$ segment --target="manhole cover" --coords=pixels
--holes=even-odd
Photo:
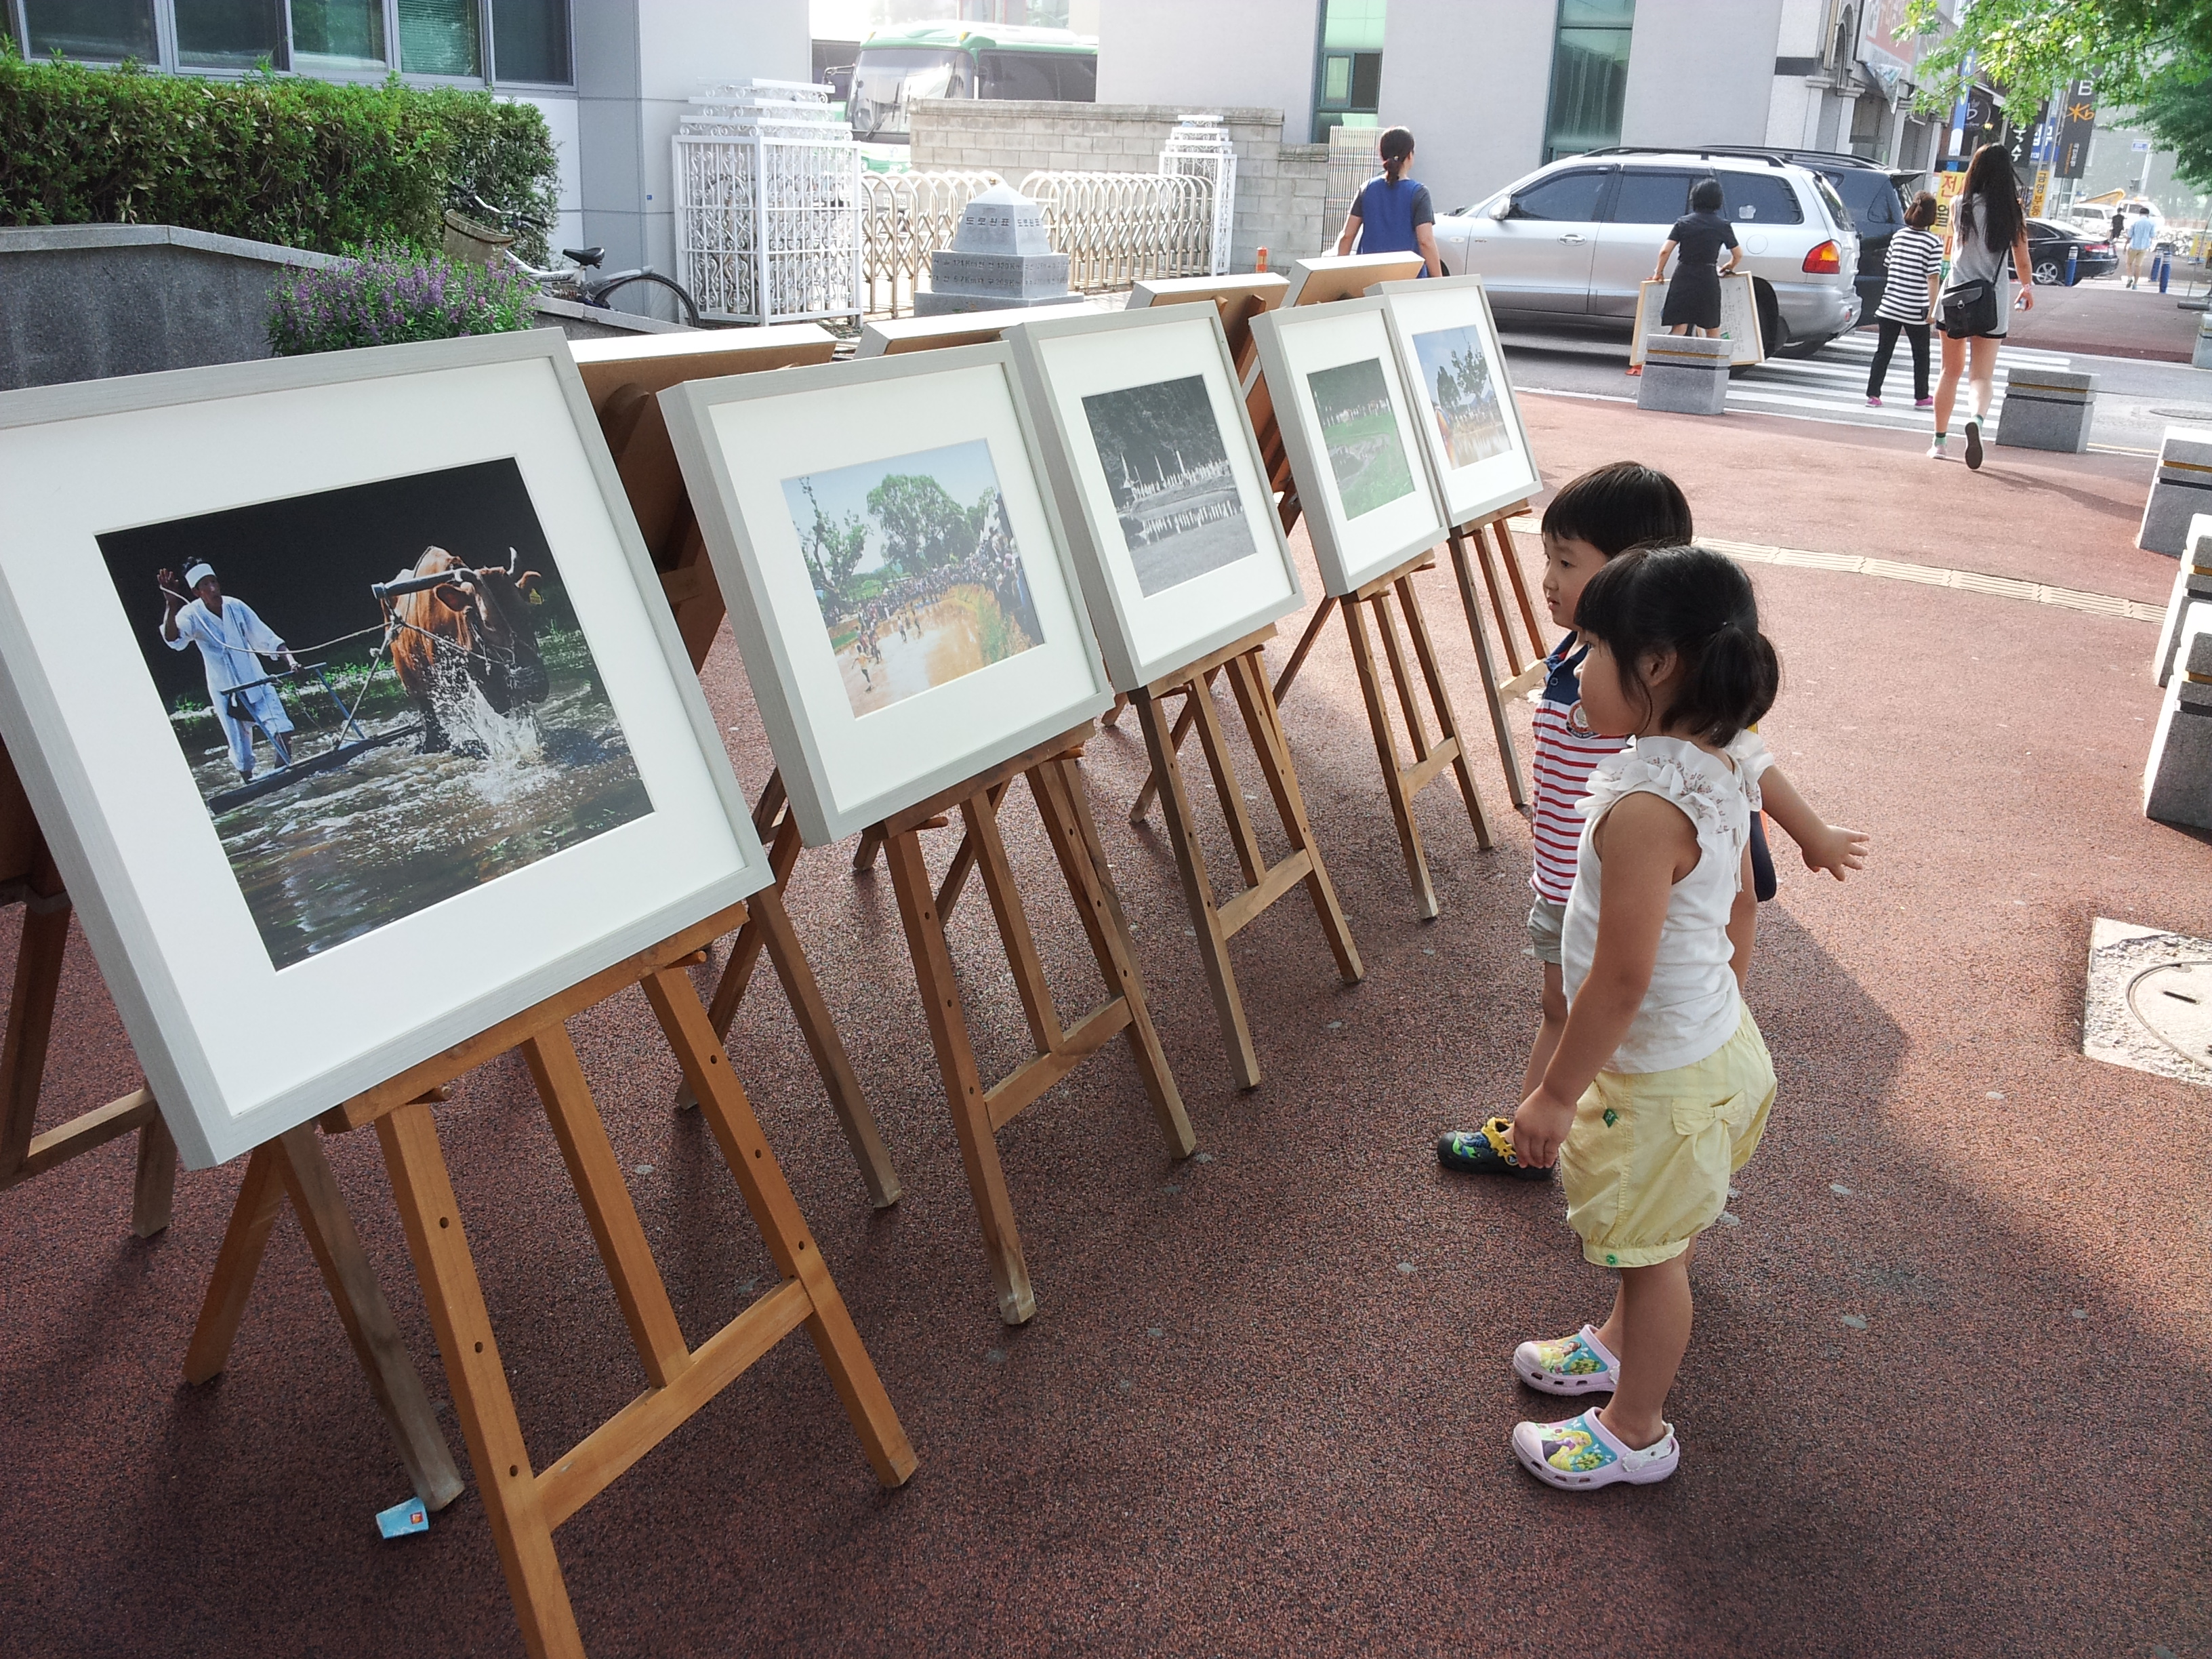
[[[2148,969],[2135,979],[2127,991],[2130,1007],[2145,1027],[2185,1058],[2201,1064],[2212,1058],[2212,961],[2174,962]]]
[[[2196,421],[2212,421],[2212,405],[2184,405],[2151,408],[2148,412],[2155,416]]]

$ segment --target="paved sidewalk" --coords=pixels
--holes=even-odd
[[[1476,769],[1501,828],[1485,854],[1440,787],[1421,800],[1444,915],[1415,922],[1340,635],[1317,649],[1285,710],[1293,748],[1370,978],[1340,989],[1310,915],[1286,901],[1236,942],[1267,1083],[1231,1091],[1163,836],[1121,822],[1145,768],[1133,732],[1105,734],[1085,763],[1164,1038],[1208,1162],[1169,1163],[1126,1057],[1094,1061],[1001,1137],[1042,1311],[1018,1332],[999,1326],[886,880],[852,878],[842,848],[803,859],[791,900],[909,1194],[872,1217],[781,999],[768,981],[745,1002],[732,1053],[922,1460],[908,1490],[878,1493],[807,1346],[788,1343],[557,1535],[594,1656],[1221,1655],[1994,1656],[2206,1653],[2212,1322],[2204,1091],[2083,1059],[2078,1023],[2091,918],[2104,915],[2212,937],[2212,848],[2141,820],[2135,804],[2152,718],[2149,623],[1872,576],[1763,564],[1753,570],[1786,676],[1766,736],[1807,797],[1876,837],[1873,868],[1845,886],[1809,878],[1784,846],[1751,991],[1783,1080],[1771,1132],[1698,1262],[1698,1325],[1672,1407],[1686,1452],[1671,1483],[1577,1498],[1536,1486],[1505,1448],[1516,1416],[1567,1414],[1510,1377],[1511,1346],[1601,1313],[1607,1283],[1578,1260],[1553,1190],[1446,1180],[1429,1152],[1436,1132],[1510,1103],[1536,1008],[1523,932],[1529,845],[1491,759]],[[0,1198],[0,1419],[11,1425],[10,1501],[0,1515],[0,1646],[14,1659],[125,1654],[519,1655],[481,1504],[467,1494],[419,1538],[380,1544],[369,1518],[403,1484],[295,1229],[280,1226],[227,1377],[187,1389],[177,1368],[240,1170],[183,1176],[172,1231],[148,1245],[126,1237],[130,1149],[120,1143]],[[1998,453],[1990,475],[1932,467],[1897,434],[1529,398],[1527,410],[1548,480],[1626,453],[1676,469],[1708,531],[1745,542],[1918,561],[2144,599],[2173,566],[2129,547],[2142,462]],[[583,1224],[519,1062],[472,1078],[441,1119],[534,1454],[566,1445],[641,1386]],[[724,1320],[770,1273],[700,1122],[668,1109],[674,1074],[635,997],[574,1022],[610,1125],[688,1329]],[[136,1080],[81,943],[65,981],[52,1109],[82,1109]],[[417,1358],[434,1352],[370,1141],[347,1137],[332,1157]],[[1020,1026],[973,894],[953,928],[971,996],[992,1010],[986,1070],[1006,1059]],[[1469,736],[1487,747],[1465,633],[1443,572],[1419,580]],[[769,763],[726,637],[706,679],[749,791]],[[1080,935],[1064,905],[1039,905],[1040,946],[1068,1005],[1088,1000]],[[1018,789],[1005,815],[1015,861],[1043,890],[1051,860]]]
[[[2033,310],[2010,313],[2010,341],[2019,345],[2054,351],[2189,362],[2192,353],[2200,313],[2178,308],[2185,288],[2178,271],[2167,294],[2160,295],[2151,283],[2130,290],[2120,277],[2107,277],[2069,287],[2036,286]],[[2196,297],[2204,297],[2201,282]]]

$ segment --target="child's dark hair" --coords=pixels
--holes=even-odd
[[[1622,690],[1632,700],[1649,697],[1635,670],[1649,653],[1670,648],[1677,653],[1686,669],[1679,690],[1665,717],[1669,732],[1724,746],[1771,708],[1778,688],[1779,659],[1759,629],[1755,597],[1749,578],[1734,560],[1708,548],[1692,544],[1635,549],[1611,561],[1591,578],[1580,597],[1574,623],[1579,635],[1603,641],[1621,674]]]
[[[1619,461],[1586,471],[1563,487],[1547,507],[1541,522],[1542,534],[1559,539],[1577,539],[1589,544],[1609,559],[1639,544],[1682,544],[1693,539],[1692,512],[1681,489],[1668,476],[1651,467],[1631,461]]]
[[[1689,203],[1692,211],[1719,212],[1724,205],[1725,197],[1722,185],[1717,179],[1708,178],[1698,181],[1690,191]]]
[[[1905,210],[1905,221],[1909,227],[1924,230],[1933,225],[1938,215],[1940,205],[1936,196],[1923,190],[1914,196]]]

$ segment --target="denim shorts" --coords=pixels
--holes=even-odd
[[[1562,945],[1565,904],[1539,896],[1534,900],[1527,921],[1529,943],[1524,952],[1543,964],[1563,968]]]

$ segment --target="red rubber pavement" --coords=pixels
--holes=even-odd
[[[1784,846],[1750,992],[1783,1079],[1771,1131],[1698,1265],[1698,1326],[1670,1409],[1686,1449],[1672,1482],[1577,1498],[1537,1486],[1505,1446],[1515,1418],[1569,1413],[1511,1380],[1510,1347],[1601,1313],[1608,1283],[1579,1261],[1554,1191],[1445,1179],[1429,1151],[1438,1130],[1509,1106],[1536,1007],[1522,944],[1528,844],[1491,757],[1476,769],[1499,832],[1486,854],[1442,786],[1420,802],[1444,915],[1415,921],[1340,634],[1321,647],[1285,710],[1316,823],[1370,971],[1342,988],[1300,900],[1278,905],[1234,946],[1267,1081],[1232,1092],[1162,835],[1121,821],[1145,768],[1133,732],[1103,735],[1085,764],[1157,1012],[1206,1161],[1169,1161],[1124,1053],[1091,1062],[1000,1137],[1041,1308],[1023,1330],[1000,1327],[885,877],[851,878],[841,848],[802,860],[793,907],[908,1188],[896,1211],[872,1216],[772,979],[747,999],[731,1049],[921,1459],[908,1489],[877,1490],[808,1344],[787,1342],[556,1535],[593,1655],[1233,1654],[1976,1655],[2203,1653],[2211,1310],[2202,1091],[2084,1060],[2077,1025],[2090,920],[2100,913],[2212,936],[2206,845],[2141,820],[2135,805],[2150,719],[2149,625],[1863,577],[1765,566],[1753,571],[1788,679],[1765,734],[1809,799],[1877,837],[1873,868],[1845,886],[1808,876]],[[181,1176],[174,1226],[145,1244],[126,1236],[130,1149],[117,1144],[0,1197],[0,1401],[13,1490],[0,1515],[0,1649],[13,1656],[518,1654],[522,1650],[474,1489],[413,1539],[380,1543],[370,1521],[404,1481],[295,1226],[280,1224],[228,1375],[191,1389],[178,1368],[240,1167]],[[1704,421],[1530,398],[1547,478],[1627,453],[1676,466],[1714,534],[2013,572],[2063,556],[2075,586],[2148,595],[2155,568],[2125,545],[2110,458],[2034,458],[2018,481],[1931,470],[1908,440],[1778,421]],[[522,1066],[510,1056],[469,1079],[440,1122],[533,1452],[542,1464],[642,1385]],[[675,1074],[635,993],[573,1022],[646,1222],[694,1340],[773,1280],[703,1127],[668,1109]],[[81,940],[71,957],[49,1090],[55,1116],[129,1088],[137,1074]],[[370,1136],[331,1142],[332,1158],[434,1399],[447,1393]],[[1065,1007],[1086,1006],[1094,981],[1023,790],[1005,816]],[[1020,1024],[975,894],[953,926],[989,1069],[1011,1062]],[[1464,627],[1442,572],[1419,580],[1471,743],[1489,752]],[[749,790],[769,766],[726,638],[706,678]]]

